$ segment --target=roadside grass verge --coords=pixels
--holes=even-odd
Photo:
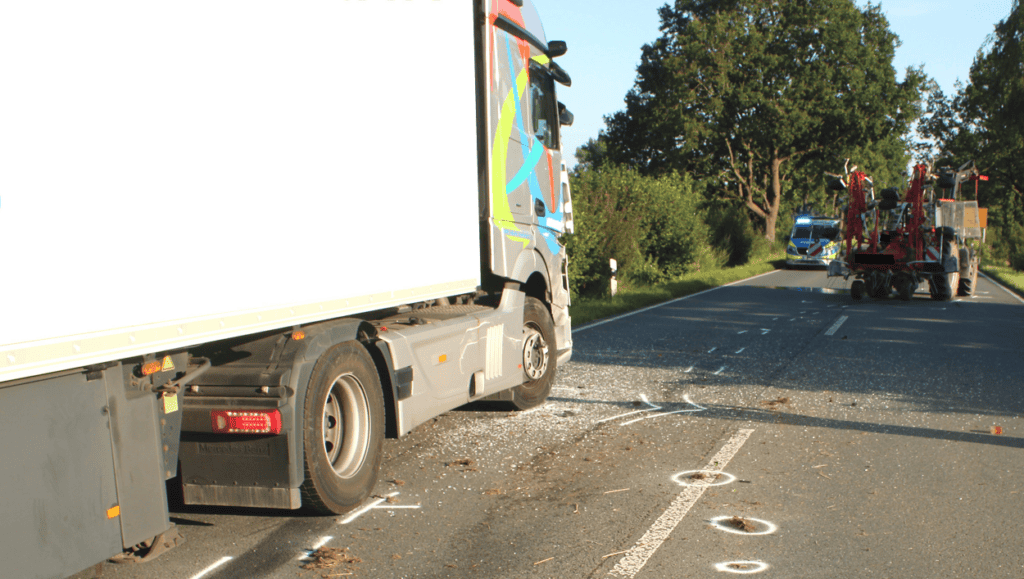
[[[1024,297],[1024,272],[1017,271],[1010,267],[989,265],[981,267],[981,271],[990,277],[996,280],[1018,295]]]
[[[740,266],[687,274],[676,280],[652,286],[620,289],[615,297],[591,298],[575,298],[570,308],[573,327],[579,327],[589,322],[643,308],[761,274],[784,267],[784,260],[763,260]]]

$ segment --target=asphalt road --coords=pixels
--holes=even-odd
[[[679,578],[755,574],[779,577],[1024,578],[1024,303],[984,278],[975,297],[946,303],[929,300],[926,286],[909,303],[895,300],[851,302],[846,281],[827,279],[821,270],[778,271],[630,315],[576,329],[574,361],[559,370],[553,395],[545,406],[522,414],[482,403],[447,413],[401,440],[389,440],[376,499],[349,517],[310,517],[286,511],[178,508],[172,515],[188,542],[145,565],[104,565],[102,577],[192,579],[328,577],[401,578]],[[303,569],[309,551],[322,545],[340,550],[354,561],[323,569]]]

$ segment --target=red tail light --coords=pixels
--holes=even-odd
[[[218,410],[211,412],[212,426],[213,432],[218,433],[243,434],[280,434],[282,426],[281,416],[279,410]]]

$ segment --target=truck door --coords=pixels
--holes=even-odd
[[[564,231],[564,208],[561,154],[559,148],[559,116],[549,58],[545,53],[546,42],[531,4],[525,3],[521,9],[506,1],[499,1],[497,11],[489,15],[487,30],[487,63],[490,169],[490,258],[492,272],[510,278],[521,253],[528,250],[537,250],[550,265],[562,250],[556,236]]]

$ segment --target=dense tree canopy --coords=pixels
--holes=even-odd
[[[996,25],[994,33],[980,51],[972,66],[968,84],[961,87],[957,94],[948,98],[935,88],[929,99],[928,113],[918,129],[922,136],[933,140],[938,148],[937,163],[955,166],[973,159],[984,174],[992,179],[979,189],[979,202],[996,210],[990,212],[993,221],[1003,226],[1020,224],[1024,219],[1024,112],[1024,14],[1018,1],[1014,3],[1010,15]]]
[[[904,134],[919,112],[918,103],[923,74],[910,68],[903,83],[897,81],[891,62],[898,41],[877,6],[858,9],[851,0],[680,0],[660,10],[662,36],[644,48],[635,86],[626,97],[626,109],[608,118],[608,129],[601,135],[611,161],[627,163],[646,173],[658,174],[675,170],[713,181],[720,195],[741,200],[748,209],[763,220],[766,238],[773,240],[782,199],[797,195],[783,185],[809,163],[818,162],[817,169],[854,151]]]

